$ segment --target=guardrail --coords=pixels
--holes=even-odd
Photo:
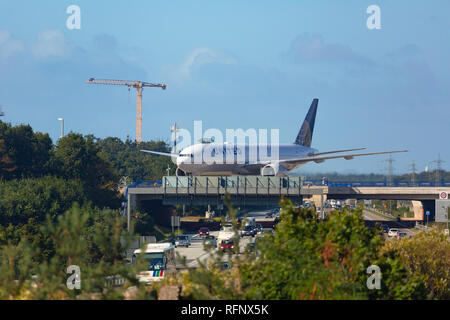
[[[428,226],[427,226],[420,223],[416,221],[415,229],[416,228],[420,230],[427,231],[430,229]]]
[[[437,187],[450,188],[450,182],[444,182],[438,183],[435,181],[419,181],[415,182],[401,181],[396,181],[389,183],[385,181],[378,181],[356,182],[332,182],[325,180],[309,180],[307,179],[303,182],[307,185],[318,186],[341,187]]]

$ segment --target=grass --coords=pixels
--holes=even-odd
[[[187,216],[185,217],[181,217],[181,221],[190,222],[199,222],[200,219],[205,219],[205,217],[203,216]],[[219,217],[213,217],[215,218],[211,218],[215,221],[221,221],[221,218]]]
[[[389,217],[381,214],[371,209],[367,209],[367,208],[364,210],[368,211],[373,214],[383,218],[387,220],[393,221],[397,221],[395,220],[397,219]]]

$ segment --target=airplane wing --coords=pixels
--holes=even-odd
[[[178,155],[179,154],[171,153],[167,153],[154,151],[146,150],[139,150],[142,152],[149,153],[157,155],[167,156],[172,157],[177,157]]]
[[[330,159],[344,158],[346,160],[350,160],[354,158],[355,157],[375,155],[384,154],[390,154],[394,153],[409,152],[406,150],[400,150],[398,151],[394,151],[380,152],[370,153],[352,154],[333,156],[319,156],[315,155],[306,157],[290,159],[288,159],[277,161],[278,162],[283,165],[285,164],[288,165],[294,165],[302,164],[313,161],[313,162],[320,163]]]
[[[308,156],[316,156],[329,154],[336,153],[348,152],[364,150],[367,148],[358,148],[356,149],[339,150],[333,151],[323,152],[311,154],[308,154]]]

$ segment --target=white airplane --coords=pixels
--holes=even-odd
[[[320,163],[330,159],[344,158],[349,161],[355,157],[406,152],[406,150],[382,152],[338,155],[333,154],[363,150],[364,148],[320,152],[316,149],[311,148],[311,144],[318,104],[319,99],[314,99],[298,134],[293,144],[279,144],[278,157],[271,157],[271,145],[232,144],[226,143],[199,143],[185,148],[179,153],[166,153],[147,150],[140,150],[144,152],[159,155],[172,157],[173,162],[177,165],[177,175],[192,175],[196,176],[209,175],[251,175],[274,176],[287,176],[289,172],[309,162]],[[266,155],[260,154],[259,150],[267,150]],[[222,156],[217,158],[217,154]]]

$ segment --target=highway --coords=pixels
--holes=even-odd
[[[211,259],[211,253],[205,250],[203,246],[202,238],[197,234],[189,234],[191,237],[191,246],[187,248],[185,247],[178,247],[175,249],[175,253],[181,256],[186,258],[186,268],[194,268],[199,267],[198,260],[205,262]],[[244,237],[240,239],[240,251],[243,253],[248,243],[254,241],[254,238],[250,237]],[[217,238],[219,231],[212,231],[209,233]],[[223,261],[227,261],[229,255],[223,255]],[[177,267],[183,267],[180,263]]]
[[[415,222],[409,221],[393,221],[378,215],[366,210],[363,210],[363,215],[367,225],[372,228],[378,221],[378,223],[387,225],[390,228],[396,228],[407,233],[408,236],[413,236],[418,232],[413,229],[415,225]]]
[[[204,250],[201,237],[198,234],[192,233],[190,234],[191,240],[191,245],[189,248],[179,247],[175,249],[176,254],[186,258],[186,266],[178,265],[180,267],[194,268],[198,267],[198,260],[205,262],[211,258],[211,254]],[[399,222],[390,220],[386,218],[377,215],[366,210],[363,210],[363,214],[367,227],[374,227],[376,223],[384,224],[392,228],[397,228],[402,231],[406,232],[408,236],[413,236],[418,232],[413,229],[415,224],[410,221],[405,221]],[[248,213],[248,217],[254,217],[258,220],[270,220],[264,216],[268,213],[268,210],[261,210]],[[242,237],[240,243],[241,253],[243,251],[248,243],[254,241],[254,238],[250,237]],[[217,238],[219,231],[212,231],[209,233]],[[223,261],[227,261],[228,255],[224,255]]]
[[[198,260],[205,262],[212,257],[210,253],[204,250],[202,239],[198,234],[192,233],[188,235],[190,235],[191,239],[191,245],[189,248],[183,247],[179,247],[175,249],[175,253],[180,255],[182,257],[186,257],[186,268],[194,268],[198,267]],[[254,217],[258,220],[271,220],[265,217],[269,210],[262,210],[248,213],[248,217]],[[243,253],[248,243],[253,242],[255,238],[249,237],[241,237],[240,240],[240,251]],[[217,238],[219,231],[212,231],[209,233]],[[229,255],[224,255],[223,260],[226,261]],[[183,267],[180,264],[179,267]]]

